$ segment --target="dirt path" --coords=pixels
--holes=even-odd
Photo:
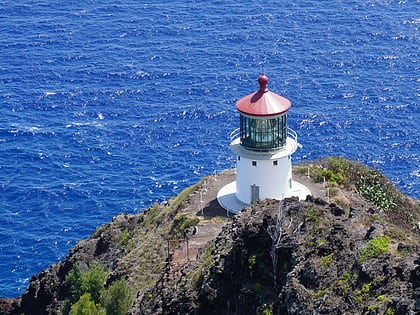
[[[221,231],[223,226],[232,218],[233,214],[228,212],[220,206],[217,200],[217,193],[223,186],[235,180],[235,174],[234,170],[228,170],[219,174],[206,177],[202,184],[199,186],[191,196],[188,204],[184,211],[196,214],[200,220],[195,233],[187,239],[181,240],[177,243],[174,242],[170,251],[171,255],[171,270],[175,273],[184,264],[196,260],[198,252],[205,247],[208,242],[214,239]]]
[[[187,240],[182,240],[177,243],[174,243],[171,249],[171,269],[175,270],[184,264],[191,261],[195,261],[198,253],[207,243],[215,238],[221,231],[223,226],[232,218],[234,214],[228,212],[220,206],[217,200],[217,193],[222,187],[235,180],[235,170],[226,170],[219,174],[206,177],[202,184],[195,191],[191,196],[188,204],[184,211],[196,214],[200,220],[196,233]],[[315,197],[325,198],[326,190],[322,184],[315,183],[308,177],[294,174],[294,179],[308,187]]]

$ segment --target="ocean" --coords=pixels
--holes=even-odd
[[[0,0],[0,296],[14,297],[23,293],[32,275],[65,257],[78,240],[88,237],[95,228],[109,221],[119,213],[138,213],[155,202],[167,200],[204,176],[234,167],[234,157],[229,148],[229,133],[240,125],[235,106],[236,100],[259,89],[257,79],[262,70],[269,78],[268,88],[290,99],[289,126],[295,130],[303,147],[293,155],[293,163],[300,163],[331,155],[357,160],[380,170],[405,193],[416,198],[420,197],[419,132],[419,0],[367,0],[238,1],[220,0],[150,1],[126,0],[18,1]]]

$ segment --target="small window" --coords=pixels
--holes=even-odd
[[[273,161],[273,166],[277,166],[278,165],[278,161],[276,160]]]
[[[252,166],[257,166],[257,161],[252,161]]]

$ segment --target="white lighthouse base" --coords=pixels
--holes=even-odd
[[[233,181],[220,189],[217,195],[217,199],[220,205],[225,209],[230,212],[237,213],[241,211],[247,204],[239,200],[236,196],[236,181]],[[295,181],[292,181],[292,187],[288,196],[285,196],[285,198],[292,197],[298,197],[300,201],[306,199],[307,195],[311,195],[310,190],[305,186]]]

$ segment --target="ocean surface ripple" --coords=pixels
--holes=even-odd
[[[404,192],[413,197],[420,197],[419,138],[419,31],[418,0],[401,0],[263,1],[196,0],[182,1],[87,0],[62,2],[25,0],[19,1],[0,0],[0,296],[12,297],[22,294],[32,275],[63,258],[79,239],[85,238],[97,227],[121,212],[136,213],[158,201],[166,200],[205,175],[234,167],[234,159],[228,148],[228,134],[239,125],[234,101],[258,89],[256,78],[263,69],[270,79],[269,89],[289,98],[293,104],[289,117],[290,126],[297,131],[302,148],[293,156],[295,163],[330,155],[338,155],[357,160],[381,170]]]

